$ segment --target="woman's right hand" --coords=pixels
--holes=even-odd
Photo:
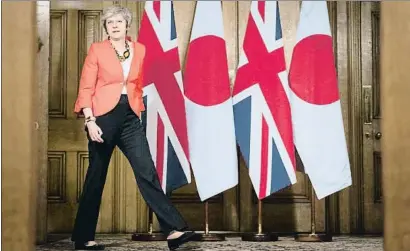
[[[103,143],[104,142],[102,138],[101,137],[102,133],[103,133],[101,129],[95,122],[96,121],[90,121],[86,124],[88,131],[89,135],[92,141],[97,141],[95,142]]]

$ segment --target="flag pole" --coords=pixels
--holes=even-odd
[[[204,233],[196,233],[194,239],[196,241],[223,241],[225,240],[225,236],[223,234],[211,233],[209,231],[209,216],[208,218],[209,212],[209,203],[207,199],[204,204],[205,214],[204,218],[204,222],[205,226]]]
[[[144,233],[134,233],[132,236],[132,240],[135,241],[165,241],[167,238],[167,236],[166,236],[160,232],[153,232],[153,210],[152,212],[151,208],[148,208],[148,218],[149,227],[148,232]]]
[[[332,236],[330,232],[328,230],[327,224],[324,225],[326,225],[325,230],[326,233],[316,233],[316,214],[315,216],[316,195],[312,185],[311,186],[311,233],[309,234],[297,234],[295,237],[295,241],[302,242],[331,242],[332,240]],[[325,205],[325,212],[326,216],[328,210],[327,205]],[[325,221],[327,222],[329,217],[325,217]]]
[[[255,233],[246,233],[242,235],[242,241],[257,242],[269,242],[278,241],[278,235],[274,233],[265,233],[263,232],[262,221],[263,223],[262,216],[262,202],[259,198],[258,201],[258,231]]]

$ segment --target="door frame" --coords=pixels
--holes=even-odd
[[[48,165],[48,99],[49,65],[49,58],[50,10],[50,1],[36,1],[37,17],[37,30],[38,34],[37,49],[37,65],[38,89],[36,93],[38,93],[37,119],[36,124],[38,128],[38,185],[37,189],[36,218],[36,244],[42,244],[47,242],[47,187]]]

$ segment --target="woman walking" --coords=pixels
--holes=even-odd
[[[104,246],[95,242],[95,233],[104,185],[111,156],[115,146],[119,147],[129,161],[134,173],[140,191],[145,201],[157,216],[161,229],[168,237],[168,245],[171,250],[178,248],[182,244],[192,239],[194,232],[183,232],[187,227],[186,223],[180,214],[162,190],[150,152],[146,137],[140,122],[140,113],[145,109],[142,100],[142,66],[144,61],[145,47],[137,42],[132,42],[126,39],[127,32],[131,24],[131,12],[126,8],[114,6],[104,10],[102,17],[103,26],[109,38],[101,42],[97,42],[92,44],[85,60],[80,81],[78,96],[75,105],[74,111],[79,114],[84,114],[89,150],[89,166],[86,176],[72,235],[76,250],[104,250]]]

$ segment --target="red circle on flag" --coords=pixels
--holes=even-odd
[[[230,95],[230,84],[229,80],[225,42],[222,38],[212,35],[208,35],[196,39],[192,41],[189,47],[184,76],[184,89],[185,95],[193,102],[205,106],[217,105],[229,99]]]
[[[316,34],[299,41],[294,50],[291,64],[289,77],[290,87],[297,96],[308,103],[319,105],[327,105],[339,100],[339,95],[337,77],[334,61],[332,42],[332,38],[328,35]]]

